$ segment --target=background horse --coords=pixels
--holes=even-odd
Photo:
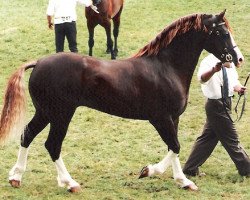
[[[99,24],[103,27],[104,27],[106,33],[107,39],[107,48],[106,52],[111,54],[111,59],[115,59],[117,55],[118,51],[117,44],[117,40],[119,32],[120,21],[120,17],[123,7],[123,0],[101,0],[97,5],[97,6],[99,13],[94,12],[90,7],[86,7],[85,10],[85,15],[87,20],[87,24],[89,35],[89,39],[88,43],[89,47],[89,55],[92,56],[92,51],[94,44],[94,28]],[[113,26],[114,46],[114,50],[113,47],[113,41],[111,37],[111,24],[110,20],[112,19],[113,21]]]
[[[112,61],[107,61],[72,53],[62,53],[53,55],[25,64],[13,74],[8,83],[0,122],[0,141],[4,142],[14,130],[15,137],[19,133],[15,127],[22,117],[25,110],[25,92],[23,84],[24,73],[28,68],[33,68],[29,81],[29,91],[35,110],[35,114],[24,130],[21,139],[21,145],[17,161],[9,173],[9,182],[14,187],[19,187],[21,179],[26,167],[29,146],[35,137],[50,123],[50,131],[45,146],[56,166],[58,177],[58,182],[61,187],[65,185],[73,192],[78,191],[81,187],[70,175],[66,168],[60,155],[62,144],[67,132],[68,126],[77,107],[84,106],[114,115],[126,118],[148,120],[156,129],[167,146],[169,150],[165,158],[159,163],[145,167],[141,172],[140,178],[164,172],[168,166],[172,166],[174,179],[180,187],[198,190],[197,186],[183,174],[178,155],[181,148],[177,137],[179,117],[186,109],[190,84],[196,66],[200,55],[204,49],[212,53],[223,62],[233,62],[238,66],[240,58],[239,53],[228,30],[228,24],[224,17],[225,11],[217,15],[195,14],[181,18],[167,27],[153,40],[132,57],[127,59]]]

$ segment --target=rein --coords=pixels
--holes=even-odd
[[[221,87],[222,101],[224,110],[227,116],[233,124],[234,123],[240,121],[240,120],[242,117],[245,109],[246,99],[246,93],[244,92],[243,94],[239,94],[239,97],[235,107],[234,110],[237,115],[236,119],[234,120],[232,119],[230,115],[227,111],[226,104],[226,99],[223,94],[223,89],[221,85]],[[241,111],[239,116],[238,114],[238,106],[242,96],[243,96],[243,101]],[[245,81],[244,86],[245,87],[249,79],[250,75],[250,73],[249,73]]]

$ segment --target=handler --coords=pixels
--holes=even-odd
[[[240,144],[234,123],[230,120],[223,107],[221,87],[223,81],[222,68],[222,64],[214,55],[210,54],[202,60],[198,73],[198,78],[201,83],[202,92],[208,99],[205,107],[207,119],[201,136],[198,137],[195,143],[191,153],[182,171],[187,175],[193,176],[200,175],[198,167],[202,165],[206,161],[213,151],[219,141],[220,141],[223,146],[226,150],[234,163],[240,175],[250,177],[250,160],[248,155]],[[238,75],[235,66],[232,62],[230,67],[226,69],[228,80],[228,95],[226,99],[226,108],[229,113],[231,110],[231,97],[233,96],[233,92],[237,92],[243,95],[246,91],[246,87],[242,86],[238,80]]]
[[[76,12],[76,4],[79,3],[88,7],[90,6],[95,12],[99,13],[96,6],[94,6],[92,0],[49,0],[49,4],[47,10],[47,17],[48,25],[49,29],[53,29],[52,17],[54,16],[55,32],[55,38],[56,52],[63,52],[64,50],[64,45],[65,37],[67,38],[69,46],[70,51],[73,52],[78,52],[77,45],[76,37],[77,33],[76,24],[77,17]]]

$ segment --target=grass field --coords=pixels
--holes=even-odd
[[[55,200],[70,199],[92,200],[97,199],[109,200],[124,199],[128,200],[165,199],[201,199],[206,200],[225,199],[250,200],[250,179],[246,179],[239,176],[235,167],[224,148],[219,144],[211,156],[201,168],[208,176],[200,178],[191,178],[199,187],[199,192],[191,192],[180,189],[176,186],[172,178],[172,170],[168,169],[164,175],[139,180],[138,175],[141,168],[146,165],[158,162],[166,155],[166,146],[162,141],[158,134],[148,122],[124,119],[109,115],[85,108],[79,108],[73,118],[69,128],[68,134],[63,144],[62,155],[66,166],[74,179],[82,184],[82,191],[77,194],[70,194],[64,189],[57,186],[55,166],[44,147],[44,143],[48,132],[48,127],[35,139],[30,148],[27,170],[23,177],[22,187],[18,189],[11,188],[8,182],[8,172],[16,161],[19,144],[15,143],[0,148],[0,199],[26,200],[31,199],[51,199]],[[119,59],[127,58],[135,53],[152,39],[171,22],[185,15],[196,13],[211,13],[216,14],[227,8],[226,15],[234,31],[234,37],[237,43],[245,57],[245,65],[238,71],[242,83],[250,69],[250,42],[249,38],[250,26],[250,0],[229,0],[205,1],[191,0],[187,1],[181,0],[126,0],[121,18],[121,24],[119,40]],[[6,83],[11,74],[25,61],[36,59],[54,53],[54,32],[47,29],[46,10],[48,0],[9,0],[0,2],[0,108]],[[201,132],[205,118],[204,107],[205,100],[202,96],[195,72],[192,82],[187,110],[181,117],[179,132],[179,138],[181,146],[180,161],[184,164],[196,138]],[[77,7],[78,17],[77,21],[79,50],[81,54],[87,54],[88,50],[87,43],[88,37],[83,7]],[[241,142],[249,155],[250,153],[250,133],[249,129],[250,119],[250,108],[248,102],[244,118],[236,124]],[[105,54],[106,46],[104,29],[97,27],[95,38],[94,56],[109,60],[110,56]],[[31,118],[34,112],[34,107],[29,99],[28,104],[27,122]],[[28,71],[25,78],[27,83],[30,71]],[[205,51],[200,59],[206,55]]]

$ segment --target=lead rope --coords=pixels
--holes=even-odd
[[[239,97],[234,110],[237,115],[236,119],[234,120],[233,121],[230,115],[227,110],[226,102],[226,98],[225,98],[223,90],[223,86],[221,84],[221,89],[222,101],[224,110],[227,116],[232,123],[238,122],[242,118],[245,108],[246,100],[246,96],[245,92],[244,94],[239,94]],[[244,97],[243,100],[241,112],[239,117],[238,113],[238,107],[240,100],[242,96]],[[249,73],[244,84],[244,88],[245,87],[249,79],[250,75],[250,73]]]
[[[242,107],[239,119],[238,118],[238,122],[241,118],[243,114],[245,108],[246,100],[246,94],[245,93],[243,94],[239,94],[239,97],[234,110],[235,110],[235,112],[237,115],[238,117],[238,107],[241,97],[243,96],[244,99],[243,100]],[[246,86],[250,76],[250,73],[249,73],[244,84],[244,88]]]

